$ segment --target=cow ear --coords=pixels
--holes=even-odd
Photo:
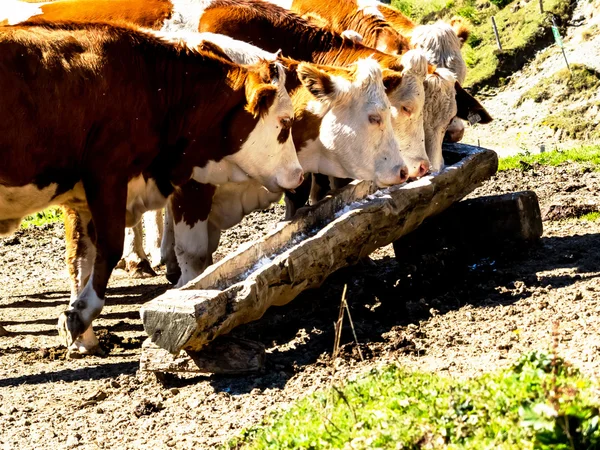
[[[470,31],[461,18],[456,17],[451,19],[450,25],[454,30],[459,39],[461,46],[467,41],[470,35]]]
[[[491,122],[493,119],[481,104],[477,100],[461,87],[461,85],[456,80],[455,84],[457,109],[457,116],[462,119],[468,121],[472,124],[478,123],[485,124]]]
[[[266,115],[276,98],[278,91],[277,87],[271,84],[260,84],[248,90],[250,91],[247,95],[248,102],[245,109],[255,117]]]
[[[331,100],[336,92],[335,80],[327,73],[310,64],[302,63],[298,65],[297,73],[298,77],[301,82],[309,91],[312,95],[319,99],[326,99]]]
[[[391,70],[387,69],[383,69],[383,83],[387,94],[391,93],[401,85],[402,81],[402,74],[396,71]]]

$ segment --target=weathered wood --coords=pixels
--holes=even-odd
[[[523,191],[515,193],[474,198],[456,203],[441,214],[428,220],[418,229],[394,242],[394,249],[397,257],[401,259],[405,257],[408,252],[413,252],[417,249],[428,251],[428,244],[450,245],[467,250],[477,250],[478,253],[492,250],[496,247],[504,247],[507,242],[520,243],[531,243],[542,237],[543,229],[541,214],[537,195],[532,191]]]
[[[221,337],[208,345],[200,351],[181,351],[178,355],[174,355],[166,350],[155,345],[149,338],[142,344],[142,354],[139,368],[143,371],[178,373],[177,372],[230,375],[238,375],[258,372],[264,368],[266,353],[264,345],[255,341],[225,337]]]
[[[496,172],[498,161],[496,153],[485,149],[455,144],[447,147],[447,160],[459,161],[434,176],[427,176],[418,181],[379,191],[370,183],[354,182],[312,207],[299,211],[299,216],[292,221],[280,224],[275,231],[263,238],[248,245],[211,267],[181,290],[171,290],[168,299],[160,297],[144,305],[141,312],[144,328],[155,344],[175,354],[181,349],[197,351],[217,337],[244,323],[259,319],[270,306],[286,304],[306,289],[319,287],[330,274],[343,267],[353,264],[376,249],[393,242],[416,228],[428,217],[438,214],[463,197]],[[179,322],[174,321],[167,303],[178,313]],[[192,327],[190,317],[191,313],[197,325]]]

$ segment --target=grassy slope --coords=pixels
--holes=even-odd
[[[499,159],[499,171],[503,170],[518,169],[526,168],[535,163],[555,166],[568,161],[592,164],[598,170],[600,170],[600,146],[586,146],[563,151],[557,150],[543,153],[531,154],[525,153]]]
[[[532,53],[531,47],[538,38],[549,30],[548,12],[553,12],[561,21],[567,18],[571,0],[544,0],[545,14],[540,13],[538,1],[531,1],[516,11],[512,11],[513,2],[500,9],[494,3],[499,4],[499,1],[491,2],[480,0],[434,0],[430,2],[423,0],[393,0],[391,4],[418,22],[423,23],[439,19],[448,19],[457,14],[470,22],[472,34],[462,51],[469,69],[465,85],[479,88],[498,77],[498,72],[502,60],[508,61],[519,60],[524,55]],[[495,17],[503,49],[502,56],[498,54],[497,47],[491,24],[491,16]],[[511,62],[507,65],[519,64]]]
[[[347,382],[344,386],[320,392],[296,403],[291,409],[277,413],[267,419],[265,425],[246,431],[240,438],[229,443],[229,448],[260,449],[319,449],[340,448],[355,449],[394,448],[545,449],[598,448],[600,441],[598,398],[594,396],[593,384],[567,365],[542,353],[533,353],[525,356],[512,368],[498,371],[469,380],[457,380],[430,373],[411,372],[394,365],[371,372],[356,380]]]
[[[49,223],[53,223],[57,222],[62,221],[63,217],[61,209],[57,207],[52,207],[45,210],[36,213],[29,216],[25,217],[21,225],[22,228],[27,228],[31,226],[40,226]]]

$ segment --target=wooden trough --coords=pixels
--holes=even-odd
[[[313,206],[301,209],[293,220],[279,223],[275,230],[261,239],[247,244],[209,268],[201,275],[182,288],[171,290],[144,305],[141,310],[143,325],[149,337],[142,347],[141,370],[159,372],[237,373],[258,369],[264,360],[264,349],[247,341],[227,346],[218,343],[209,345],[215,338],[226,334],[236,327],[260,318],[270,306],[287,304],[305,290],[319,287],[329,275],[341,268],[354,264],[378,248],[389,244],[416,229],[426,218],[437,215],[468,194],[497,171],[498,159],[495,151],[461,144],[444,145],[444,155],[447,166],[442,172],[404,185],[378,190],[371,182],[354,182]]]

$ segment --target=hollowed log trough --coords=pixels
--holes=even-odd
[[[247,244],[209,268],[201,275],[182,288],[171,290],[144,305],[140,311],[144,328],[149,337],[143,346],[141,368],[146,371],[175,372],[237,373],[257,369],[262,360],[261,350],[248,345],[237,346],[231,353],[231,361],[226,350],[212,351],[209,344],[216,338],[243,324],[260,319],[269,307],[287,304],[305,290],[319,287],[329,275],[339,269],[354,264],[377,249],[393,242],[416,229],[426,219],[442,212],[468,194],[497,171],[498,159],[495,151],[461,144],[444,145],[446,168],[439,173],[402,185],[380,190],[371,182],[354,182],[313,206],[301,209],[293,220],[279,223],[275,230],[261,239]],[[247,367],[236,363],[236,359],[251,361]],[[203,354],[211,355],[209,364]]]

